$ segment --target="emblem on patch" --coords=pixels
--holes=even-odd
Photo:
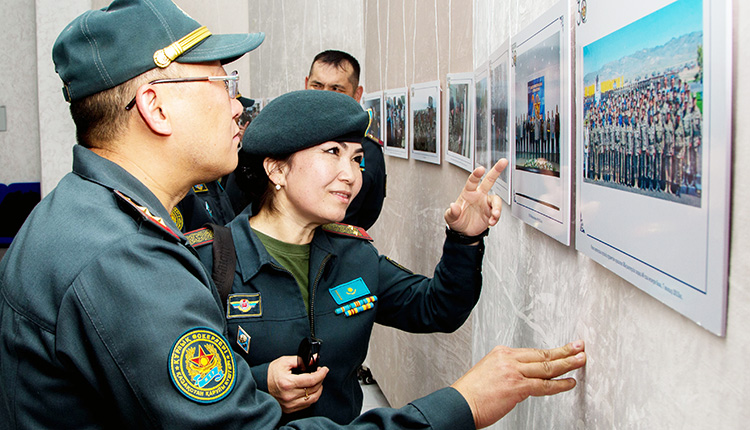
[[[336,302],[336,303],[340,305],[342,304],[370,294],[370,291],[363,279],[360,277],[353,280],[330,289],[328,290]]]
[[[262,310],[260,293],[251,293],[247,294],[230,294],[227,301],[227,318],[252,317],[260,317],[262,314]]]
[[[237,343],[240,347],[245,353],[249,353],[249,347],[251,338],[241,326],[238,326]]]
[[[197,193],[209,192],[208,191],[208,187],[203,183],[199,184],[192,187],[194,192]]]
[[[177,390],[189,399],[199,403],[213,403],[222,399],[230,393],[234,385],[236,374],[234,358],[230,347],[224,337],[214,330],[207,328],[194,328],[182,335],[174,344],[170,353],[170,376]]]
[[[180,211],[177,207],[174,207],[171,212],[170,214],[171,218],[177,227],[178,229],[182,230],[184,225],[184,222],[183,217]]]

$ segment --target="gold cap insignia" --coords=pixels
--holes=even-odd
[[[205,26],[202,26],[177,41],[166,47],[155,52],[153,56],[156,66],[163,68],[167,67],[173,61],[183,53],[212,34]]]

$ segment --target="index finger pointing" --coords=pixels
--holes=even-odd
[[[481,183],[479,187],[485,192],[489,193],[492,187],[501,174],[509,164],[508,160],[502,157],[490,170],[484,178]]]

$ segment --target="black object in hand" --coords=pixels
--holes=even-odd
[[[295,374],[308,373],[315,372],[318,367],[318,363],[320,355],[321,341],[320,339],[309,337],[307,337],[302,339],[298,349],[297,358],[297,367],[291,370]]]

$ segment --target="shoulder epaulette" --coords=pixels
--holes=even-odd
[[[167,225],[161,217],[154,216],[147,207],[136,204],[133,200],[118,190],[114,190],[115,195],[125,202],[132,206],[139,215],[148,222],[159,227],[164,231],[168,233],[173,237],[180,240],[179,236],[169,227]]]
[[[373,135],[369,133],[365,135],[365,139],[366,138],[372,141],[380,146],[384,146],[384,145],[383,141],[377,138]]]
[[[204,245],[213,242],[214,237],[214,233],[212,229],[204,227],[185,233],[185,235],[192,247],[196,247]]]
[[[357,238],[370,241],[373,241],[373,238],[363,228],[347,224],[341,223],[330,223],[324,225],[321,227],[324,231],[345,236]]]

